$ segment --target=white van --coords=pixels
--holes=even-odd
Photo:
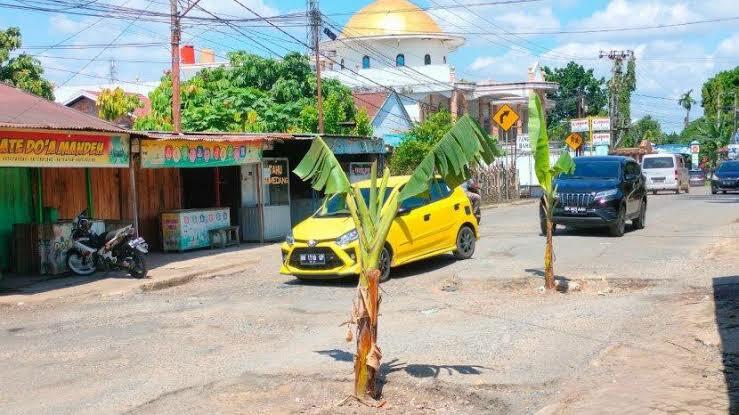
[[[642,160],[642,169],[643,173],[646,178],[646,188],[654,194],[661,190],[673,191],[678,195],[682,189],[687,193],[690,191],[689,178],[689,172],[683,156],[680,154],[662,153],[664,154],[649,154],[644,156]]]

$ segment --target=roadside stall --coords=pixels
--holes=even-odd
[[[59,274],[66,271],[66,252],[71,246],[72,219],[82,210],[87,210],[89,217],[93,219],[93,230],[99,232],[133,222],[135,213],[131,199],[129,168],[130,154],[130,137],[127,131],[109,123],[32,95],[0,83],[0,269],[25,274]]]
[[[289,219],[274,213],[272,207],[285,203],[289,208],[289,198],[285,200],[271,191],[271,184],[278,185],[284,181],[272,177],[272,171],[277,172],[274,162],[262,159],[263,150],[271,148],[273,141],[288,140],[293,136],[286,134],[170,133],[148,132],[140,142],[140,165],[142,170],[153,169],[178,169],[180,177],[180,186],[170,191],[179,193],[182,203],[181,208],[158,212],[160,219],[162,246],[165,251],[181,251],[238,242],[242,240],[262,241],[270,236],[267,226],[275,220],[289,225]],[[140,194],[139,198],[146,198],[147,194]],[[283,174],[289,174],[286,165]]]

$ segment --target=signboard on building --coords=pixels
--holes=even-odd
[[[125,168],[129,167],[130,148],[128,135],[114,134],[108,135],[80,133],[46,132],[0,130],[0,166],[27,167],[106,167]]]
[[[141,164],[143,168],[188,168],[233,166],[257,162],[261,161],[262,151],[262,141],[216,141],[194,140],[141,140]]]
[[[592,136],[593,138],[593,145],[596,146],[609,146],[611,142],[611,136],[610,132],[594,132]]]
[[[373,164],[369,162],[351,162],[349,165],[349,178],[351,183],[355,183],[364,180],[370,179],[371,165]]]
[[[592,130],[595,131],[611,131],[610,118],[592,118],[591,123],[592,121]]]
[[[186,250],[206,247],[210,246],[210,239],[209,230],[226,227],[231,225],[229,208],[213,208],[200,210],[196,209],[183,210],[172,212],[164,212],[161,216],[163,245],[164,251],[182,251]]]
[[[521,134],[516,137],[516,145],[518,153],[524,155],[531,153],[531,147],[530,138],[528,134]]]
[[[571,120],[570,121],[570,128],[571,132],[585,132],[589,131],[589,119],[573,119]]]

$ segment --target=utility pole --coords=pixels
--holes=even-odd
[[[630,50],[615,51],[617,50],[605,51],[600,50],[599,58],[607,58],[613,61],[611,84],[609,100],[609,117],[611,121],[611,129],[612,133],[611,140],[611,147],[614,147],[621,142],[621,136],[625,127],[619,124],[623,122],[621,117],[620,110],[618,103],[618,96],[617,92],[623,87],[621,78],[623,66],[623,61],[634,56],[634,52]]]
[[[319,7],[318,0],[308,0],[308,16],[310,31],[310,43],[313,47],[313,51],[315,56],[316,75],[317,85],[317,99],[318,121],[318,134],[324,134],[324,119],[323,108],[322,85],[321,71],[320,54],[320,45],[322,21],[321,14]]]
[[[117,67],[116,65],[115,58],[111,58],[109,64],[109,80],[111,84],[115,83],[117,80]]]
[[[171,16],[171,66],[172,88],[172,123],[174,132],[179,135],[182,131],[181,127],[180,80],[180,62],[181,18],[185,16],[188,12],[200,2],[200,0],[191,1],[183,12],[179,14],[177,0],[170,0]]]

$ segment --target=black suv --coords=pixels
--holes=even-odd
[[[645,179],[638,163],[633,158],[616,156],[600,156],[598,157],[579,157],[574,160],[576,168],[573,174],[559,176],[555,183],[557,193],[553,216],[554,225],[562,225],[575,228],[596,227],[608,228],[612,236],[623,236],[625,229],[625,222],[631,219],[634,229],[641,229],[645,226],[647,203]],[[545,234],[546,224],[542,200],[540,208],[540,220],[542,233]]]
[[[739,161],[724,161],[718,168],[713,175],[711,181],[711,190],[712,194],[716,194],[720,191],[725,194],[728,191],[739,191]]]

